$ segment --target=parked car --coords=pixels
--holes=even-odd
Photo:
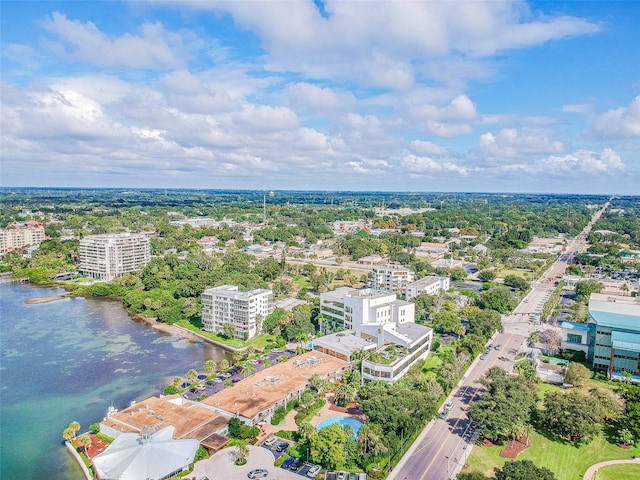
[[[276,451],[279,452],[284,452],[289,446],[290,445],[286,442],[282,442],[276,447]]]
[[[299,469],[302,463],[302,462],[300,459],[296,458],[294,460],[289,467],[290,470],[295,471]]]
[[[263,444],[269,446],[274,444],[278,439],[278,438],[274,436],[269,436],[263,443]]]
[[[251,479],[262,478],[266,477],[268,474],[268,470],[264,469],[254,469],[249,472],[247,476]]]
[[[315,477],[321,469],[321,466],[319,465],[314,465],[308,470],[307,475],[307,477],[311,478],[315,478]]]
[[[444,409],[448,411],[452,409],[453,405],[454,404],[450,401],[448,402],[444,405]]]
[[[289,457],[284,460],[285,461],[281,464],[281,468],[285,469],[289,469],[292,463],[294,462],[295,458],[296,457]]]
[[[483,360],[485,360],[487,358],[487,354],[485,353],[484,353],[480,355],[480,359]]]
[[[337,473],[336,480],[346,480],[347,473],[344,471],[340,471]]]

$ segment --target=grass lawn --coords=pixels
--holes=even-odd
[[[640,464],[624,464],[622,465],[615,465],[601,468],[597,471],[596,480],[636,480],[640,478]]]
[[[508,275],[511,275],[523,278],[527,280],[531,279],[531,277],[534,272],[530,270],[526,270],[504,269],[499,269],[496,273],[498,278],[503,278]]]
[[[589,466],[602,461],[616,459],[627,459],[634,455],[640,457],[640,447],[633,447],[629,449],[622,449],[606,441],[604,436],[600,435],[587,445],[582,445],[577,448],[571,444],[552,441],[535,432],[530,435],[531,446],[517,457],[518,460],[532,460],[536,465],[546,467],[554,472],[558,480],[571,480],[581,478]],[[492,474],[494,467],[502,467],[507,460],[498,456],[502,446],[490,447],[481,447],[475,446],[469,458],[464,471],[478,470],[486,474]],[[597,480],[601,480],[600,475]]]

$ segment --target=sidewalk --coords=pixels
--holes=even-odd
[[[636,458],[634,459],[627,459],[613,460],[601,462],[593,465],[589,467],[583,477],[583,480],[595,480],[595,475],[599,469],[607,466],[621,464],[640,464],[640,458]]]

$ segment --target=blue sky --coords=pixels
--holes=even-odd
[[[632,1],[529,2],[519,1],[224,1],[186,0],[182,1],[1,2],[0,178],[3,186],[147,187],[412,191],[475,191],[640,194],[640,3]]]

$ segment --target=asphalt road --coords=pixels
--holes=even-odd
[[[502,346],[500,350],[492,349],[484,360],[476,358],[462,379],[447,400],[453,402],[453,408],[443,420],[439,418],[431,421],[388,477],[389,479],[406,480],[442,480],[453,478],[463,467],[476,439],[472,426],[466,415],[467,408],[482,392],[482,387],[478,382],[488,369],[497,365],[508,371],[512,370],[514,357],[522,347],[529,334],[539,328],[538,324],[531,321],[531,315],[542,311],[542,307],[555,288],[555,284],[575,257],[575,255],[586,247],[586,237],[597,220],[609,205],[608,201],[603,208],[595,214],[592,220],[574,240],[540,279],[532,284],[532,289],[509,317],[503,319],[504,333],[495,335],[492,340],[493,344]]]

